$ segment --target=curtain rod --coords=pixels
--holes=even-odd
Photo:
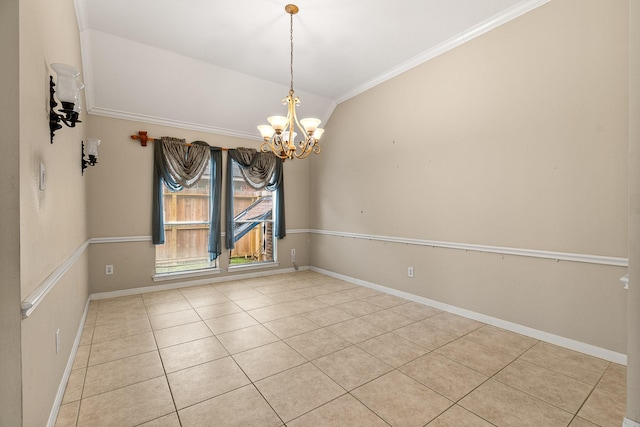
[[[158,140],[159,142],[160,138],[156,138],[148,137],[147,135],[147,131],[138,131],[138,134],[133,135],[129,136],[134,140],[140,140],[141,146],[147,146],[147,142],[153,142],[157,140]],[[228,148],[220,148],[224,151],[228,151]],[[187,146],[191,146],[193,144],[189,143],[186,143]]]

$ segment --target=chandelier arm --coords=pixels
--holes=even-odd
[[[304,137],[305,140],[308,140],[310,137],[306,130],[300,123],[297,117],[297,115],[295,111],[295,109],[293,109],[293,114],[295,121],[295,123],[301,132],[301,133]]]
[[[303,159],[309,156],[311,152],[311,150],[307,150],[300,153],[300,154],[296,156],[296,158],[301,159]]]
[[[291,158],[291,150],[289,146],[288,147],[288,142],[283,139],[282,135],[275,135],[275,139],[274,140],[277,152],[278,157],[283,158]]]
[[[299,142],[299,147],[302,152],[306,152],[311,150],[312,147],[314,142],[312,138],[305,138],[305,139]]]
[[[263,152],[271,152],[277,157],[281,159],[291,158],[282,147],[282,146],[275,142],[275,146],[271,141],[266,141],[261,144],[260,149]]]

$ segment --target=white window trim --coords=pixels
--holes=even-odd
[[[221,269],[217,267],[203,269],[183,271],[179,272],[159,273],[152,276],[153,281],[156,282],[173,280],[185,278],[190,278],[208,276],[219,274],[221,273]]]
[[[226,268],[228,272],[235,272],[242,271],[259,269],[268,268],[274,268],[280,266],[279,262],[274,260],[275,261],[270,261],[251,263],[235,265],[230,265]]]

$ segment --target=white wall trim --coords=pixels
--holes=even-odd
[[[152,241],[152,236],[126,236],[124,237],[108,237],[94,238],[90,238],[89,241],[92,244],[119,243],[140,242],[148,241]]]
[[[286,233],[289,234],[299,234],[310,233],[313,231],[309,229],[289,229],[291,230],[286,230]]]
[[[68,380],[70,376],[81,339],[88,312],[90,301],[89,297],[86,302],[85,307],[73,345],[67,363],[65,370],[61,379],[50,415],[47,423],[47,427],[54,427],[64,395]]]
[[[88,248],[89,244],[133,242],[144,241],[151,241],[151,236],[132,236],[130,237],[96,238],[88,239],[79,247],[65,260],[34,290],[21,302],[21,310],[23,319],[29,317],[46,296],[57,284],[61,279],[80,257],[84,252]]]
[[[309,232],[315,234],[358,239],[371,240],[420,246],[427,246],[435,248],[442,248],[490,253],[548,259],[559,261],[569,261],[596,264],[624,267],[628,267],[628,258],[560,252],[548,251],[531,249],[504,247],[463,243],[440,241],[384,236],[313,229]]]
[[[425,246],[470,251],[548,259],[559,261],[567,261],[624,267],[629,267],[627,258],[537,250],[472,244],[396,237],[313,229],[291,229],[286,232],[291,235],[308,233],[313,234],[397,243],[420,246]],[[90,244],[99,244],[145,242],[152,242],[151,236],[122,236],[120,237],[105,237],[91,238],[86,241],[67,259],[50,274],[43,282],[22,301],[21,306],[23,318],[27,318],[84,252]]]
[[[510,21],[524,14],[549,2],[551,0],[526,0],[519,3],[500,14],[486,20],[440,44],[406,61],[346,93],[336,100],[337,104],[344,102],[415,67],[424,63],[465,43]]]
[[[622,427],[640,427],[640,423],[629,419],[627,418],[626,417],[623,421]]]
[[[89,244],[89,240],[87,240],[78,248],[61,264],[33,291],[21,302],[21,309],[23,318],[28,317],[43,300],[48,293],[52,290],[59,281],[73,265],[84,252],[87,248]]]
[[[263,271],[218,277],[210,277],[205,279],[193,280],[136,288],[115,291],[96,293],[90,295],[90,300],[99,300],[155,292],[195,286],[206,285],[253,278],[295,272],[294,268],[287,268],[270,271]],[[299,270],[308,270],[310,267],[299,267]]]
[[[231,273],[235,272],[246,271],[250,271],[254,270],[276,268],[281,264],[277,261],[268,261],[266,262],[260,262],[243,264],[235,265],[229,265],[227,268],[227,272]]]
[[[166,118],[152,116],[129,112],[92,106],[87,108],[87,113],[94,115],[139,122],[190,130],[208,133],[212,133],[220,135],[258,141],[262,141],[262,138],[257,134],[243,132],[195,123],[187,122]]]
[[[152,236],[124,236],[120,237],[106,237],[90,238],[89,241],[92,244],[117,243],[141,242],[144,241],[152,241]],[[313,230],[305,229],[291,229],[286,231],[287,234],[296,234],[309,233]],[[224,231],[220,233],[222,237],[226,236],[226,233]]]
[[[602,359],[622,365],[627,365],[627,356],[623,354],[599,347],[521,325],[468,310],[398,290],[384,286],[314,267],[309,267],[313,271],[318,272],[335,278],[383,292],[425,305],[501,328],[513,332],[573,350]]]
[[[199,277],[215,275],[221,273],[220,268],[217,267],[213,268],[206,268],[198,270],[192,270],[177,272],[164,273],[160,273],[152,275],[152,281],[157,282],[168,281],[182,279]]]
[[[152,236],[123,236],[121,237],[108,237],[90,238],[74,251],[74,253],[61,264],[34,290],[21,302],[21,309],[23,318],[28,318],[36,308],[84,252],[90,244],[130,243],[135,242],[152,242]],[[287,230],[287,234],[305,233],[310,230],[297,230]],[[204,274],[215,274],[220,272],[211,270]],[[181,282],[183,286],[197,282]],[[265,267],[265,265],[260,265],[255,268]],[[163,280],[171,280],[171,278],[167,278]],[[210,282],[211,278],[206,280]],[[239,277],[235,275],[232,277]]]

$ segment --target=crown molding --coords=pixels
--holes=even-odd
[[[94,106],[87,111],[89,114],[119,119],[159,125],[215,134],[232,137],[258,141],[262,141],[259,135],[222,128],[194,123],[134,113],[97,107]]]

